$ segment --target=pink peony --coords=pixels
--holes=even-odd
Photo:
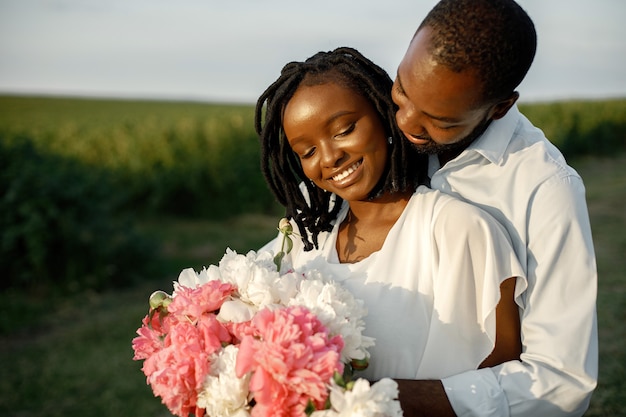
[[[329,339],[328,330],[310,311],[303,307],[295,306],[274,311],[262,310],[252,320],[255,336],[246,335],[242,339],[237,359],[236,372],[239,377],[253,371],[250,383],[250,389],[254,394],[256,404],[252,411],[252,416],[257,417],[282,416],[302,416],[307,403],[312,400],[317,409],[322,408],[328,395],[326,385],[336,371],[343,372],[343,365],[340,361],[340,353],[343,348],[343,341],[340,335]]]
[[[138,336],[132,340],[132,346],[135,353],[133,360],[139,360],[145,359],[147,358],[163,348],[163,340],[169,328],[170,319],[166,316],[161,318],[158,313],[152,315],[152,319],[148,314],[142,321],[142,325],[137,331]]]
[[[205,315],[194,324],[187,320],[179,320],[166,336],[163,341],[163,348],[146,359],[142,369],[147,377],[147,381],[151,386],[155,395],[161,397],[163,402],[173,414],[182,417],[187,417],[190,413],[194,413],[198,416],[205,414],[202,410],[196,409],[197,395],[209,370],[209,357],[220,349],[223,343],[230,342],[231,336],[223,325],[217,321],[214,315]]]
[[[166,347],[145,360],[144,364],[142,369],[147,377],[147,381],[151,386],[155,395],[161,397],[163,402],[174,415],[187,417],[189,413],[195,411],[195,405],[197,397],[197,386],[202,383],[203,377],[208,371],[208,356],[202,351],[200,335],[196,327],[190,323],[181,322],[170,331],[165,340]]]
[[[255,330],[250,320],[245,322],[237,323],[228,322],[222,323],[231,335],[233,339],[232,342],[234,344],[239,344],[242,339],[246,336],[255,336]]]
[[[203,350],[209,355],[213,354],[223,347],[224,344],[228,344],[232,342],[232,336],[226,327],[218,321],[215,315],[204,315],[197,323],[197,328],[201,339]]]
[[[235,289],[231,284],[226,284],[216,280],[212,280],[195,288],[191,288],[182,286],[177,289],[176,293],[171,302],[167,307],[168,313],[180,316],[185,316],[192,320],[198,319],[204,314],[214,312],[220,308],[224,301]]]
[[[135,353],[133,359],[134,360],[142,360],[149,357],[162,348],[162,342],[158,333],[148,327],[149,326],[142,325],[137,331],[138,336],[132,340],[132,346]]]

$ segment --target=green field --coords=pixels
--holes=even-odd
[[[111,193],[122,195],[127,207],[145,212],[156,211],[179,215],[220,216],[265,209],[272,203],[268,193],[258,192],[266,187],[258,172],[259,149],[256,135],[253,129],[253,110],[251,106],[224,105],[197,103],[63,99],[0,96],[0,142],[5,148],[31,144],[41,157],[78,162],[87,175],[98,173],[109,178]],[[229,203],[234,200],[248,200],[250,207]]]
[[[0,415],[13,417],[144,416],[167,416],[166,409],[153,397],[140,370],[140,364],[132,361],[131,339],[147,309],[147,296],[155,289],[171,290],[171,283],[183,267],[197,268],[218,261],[227,246],[241,252],[256,248],[275,235],[275,224],[279,214],[258,171],[258,146],[252,130],[252,109],[248,106],[225,106],[197,103],[167,103],[0,97],[0,187],[0,220],[3,250],[0,259],[3,269],[0,318]],[[576,140],[561,139],[560,146],[571,146],[569,160],[585,179],[599,272],[598,311],[600,338],[600,379],[587,416],[625,416],[623,401],[626,390],[626,273],[626,210],[625,99],[605,102],[540,104],[522,108],[550,135],[550,131],[571,131]],[[596,144],[597,150],[579,146],[582,142]],[[109,272],[98,276],[99,268]],[[607,156],[606,147],[615,150]],[[53,274],[47,264],[54,263]],[[181,208],[185,204],[199,207]]]

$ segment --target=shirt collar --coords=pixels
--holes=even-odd
[[[506,115],[500,119],[492,121],[484,133],[467,148],[468,151],[475,151],[494,164],[498,164],[502,161],[504,154],[512,139],[518,123],[520,114],[516,104],[506,114]]]

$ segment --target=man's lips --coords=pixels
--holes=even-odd
[[[408,134],[409,133],[404,133],[408,140],[415,144],[425,144],[431,142],[432,140],[431,138],[418,135]]]

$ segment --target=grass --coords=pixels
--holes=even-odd
[[[0,415],[9,417],[136,416],[165,416],[168,412],[152,394],[140,369],[142,364],[132,361],[131,339],[147,311],[149,293],[159,288],[171,292],[172,282],[183,267],[199,268],[219,260],[227,246],[242,253],[259,247],[275,236],[278,216],[263,216],[250,214],[219,222],[210,221],[157,218],[143,220],[141,228],[160,243],[162,256],[159,267],[163,274],[149,278],[140,285],[120,290],[100,293],[88,292],[62,298],[40,291],[27,295],[16,293],[5,293],[3,298],[10,304],[2,313],[2,320],[8,321],[16,318],[6,316],[6,311],[19,311],[28,316],[17,318],[22,326],[13,326],[12,333],[0,336],[0,356],[4,359],[0,371]]]
[[[598,388],[594,394],[590,408],[586,415],[595,417],[608,416],[626,416],[626,408],[623,403],[626,390],[626,325],[626,211],[624,205],[626,198],[626,156],[622,155],[615,158],[587,158],[576,161],[576,167],[585,180],[598,268],[598,314],[600,361]]]
[[[136,318],[141,317],[145,310],[139,301],[145,299],[145,289],[137,288],[131,291],[101,294],[84,294],[80,297],[50,305],[45,318],[37,327],[13,336],[9,340],[3,340],[0,348],[5,362],[2,367],[0,382],[0,414],[7,416],[107,416],[158,415],[163,412],[158,400],[153,399],[141,376],[140,365],[129,360],[132,356],[129,341],[137,324]]]

